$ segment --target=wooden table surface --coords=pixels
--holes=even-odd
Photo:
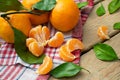
[[[95,5],[92,11],[83,28],[83,42],[85,46],[85,48],[82,53],[84,54],[81,56],[80,65],[81,66],[87,69],[91,72],[90,74],[87,72],[83,70],[78,74],[75,76],[70,78],[56,79],[52,77],[48,80],[120,80],[120,61],[106,62],[98,60],[95,55],[93,51],[93,47],[96,43],[101,42],[101,43],[105,43],[113,47],[113,48],[116,52],[119,58],[120,58],[120,30],[114,30],[113,28],[113,24],[117,22],[120,22],[120,10],[113,14],[109,14],[108,9],[108,5],[110,1],[113,1],[111,0],[94,0],[95,4]],[[99,39],[97,35],[97,31],[98,27],[102,26],[103,25],[108,26],[109,30],[109,34],[110,38],[109,40],[105,40],[103,41]],[[106,14],[101,17],[98,17],[96,14],[96,10],[100,5],[101,2],[104,6],[106,10]]]

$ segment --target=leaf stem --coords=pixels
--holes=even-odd
[[[88,74],[92,73],[90,71],[84,68],[81,68],[84,70],[88,72],[90,73]]]
[[[3,13],[2,12],[1,17],[6,17],[7,15],[16,14],[24,14],[22,13],[26,14],[29,14],[40,15],[46,12],[38,12],[40,13],[29,11],[24,12],[18,11],[15,12]]]

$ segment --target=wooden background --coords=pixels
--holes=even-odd
[[[87,69],[91,72],[90,74],[86,71],[82,70],[79,74],[75,76],[70,78],[56,79],[52,77],[51,76],[50,80],[120,80],[120,61],[106,62],[98,60],[95,55],[92,48],[93,48],[94,45],[99,42],[108,44],[113,47],[117,54],[120,59],[120,30],[114,30],[113,28],[113,24],[117,22],[120,22],[120,10],[113,14],[109,14],[108,9],[108,5],[111,0],[94,0],[95,4],[95,5],[85,24],[83,28],[83,42],[85,46],[85,48],[82,53],[83,55],[81,56],[80,65],[81,66]],[[97,35],[97,31],[98,27],[102,26],[103,25],[108,26],[109,30],[109,34],[110,38],[111,39],[103,41],[99,39]],[[100,5],[101,2],[104,6],[106,10],[106,14],[101,17],[98,17],[96,14],[96,10]]]

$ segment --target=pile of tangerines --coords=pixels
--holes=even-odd
[[[26,45],[31,53],[35,56],[37,57],[43,54],[44,48],[47,45],[51,47],[57,48],[55,47],[60,47],[59,54],[60,58],[65,61],[70,62],[68,61],[72,61],[76,58],[75,55],[72,54],[73,51],[79,49],[83,49],[84,47],[81,41],[77,39],[73,38],[68,40],[64,45],[63,41],[64,43],[64,35],[62,32],[70,31],[71,30],[77,25],[79,19],[80,13],[80,11],[76,4],[73,0],[57,0],[57,3],[53,10],[51,12],[47,12],[43,14],[39,15],[29,14],[23,14],[25,13],[19,14],[13,14],[9,15],[9,21],[13,26],[24,33],[24,34],[29,37],[26,40]],[[1,16],[0,18],[0,37],[6,41],[6,42],[10,43],[14,43],[14,34],[12,29],[8,23],[7,21],[5,21]],[[41,64],[37,71],[38,74],[47,74],[52,68],[53,64],[52,59],[48,56],[46,56],[43,61],[43,64]],[[41,24],[47,23],[49,20],[55,29],[56,28],[59,32],[56,32],[54,36],[51,39],[50,36],[50,31],[47,26],[42,26]],[[32,6],[40,0],[22,0],[22,3],[24,7],[28,9],[32,9]],[[36,27],[31,27],[34,25]],[[10,12],[12,11],[8,11],[8,13]],[[39,12],[38,10],[37,12]]]
[[[64,35],[62,32],[65,32],[72,30],[77,24],[79,19],[80,14],[80,10],[78,8],[76,4],[73,0],[56,0],[57,2],[56,6],[54,8],[51,12],[47,12],[43,14],[39,15],[29,14],[13,14],[9,15],[9,21],[13,26],[14,27],[23,32],[28,37],[26,40],[26,45],[31,53],[35,56],[37,57],[42,55],[44,50],[44,47],[47,45],[54,48],[59,47],[60,47],[59,51],[59,55],[61,59],[67,62],[73,61],[76,57],[71,53],[75,50],[80,49],[80,50],[84,48],[84,47],[83,43],[79,40],[74,38],[70,39],[65,43],[63,43],[64,41]],[[12,29],[8,23],[9,22],[5,21],[1,16],[0,18],[0,37],[9,43],[14,43],[14,34]],[[53,67],[53,63],[51,58],[48,56],[46,56],[43,61],[43,62],[40,66],[36,72],[39,74],[46,74],[51,71]],[[22,3],[24,7],[30,10],[31,10],[33,5],[41,0],[22,0]],[[50,38],[50,31],[47,26],[42,26],[41,24],[47,23],[49,20],[55,29],[56,28],[59,32],[56,32],[54,36]],[[103,39],[109,38],[107,35],[107,27],[103,27],[105,26],[98,28],[98,34],[102,40]],[[40,12],[38,11],[34,10],[36,11],[34,12]],[[34,25],[36,27],[31,27]],[[10,12],[12,11],[8,11],[8,13]],[[63,31],[61,32],[59,31]]]

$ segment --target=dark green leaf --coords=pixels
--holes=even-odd
[[[99,9],[96,10],[96,14],[99,16],[101,16],[105,14],[106,12],[104,7],[101,3],[101,6],[97,8]]]
[[[113,27],[114,27],[115,30],[120,30],[120,22],[116,22],[118,23],[115,23]]]
[[[88,2],[81,2],[77,3],[78,8],[82,8],[88,5]]]
[[[26,39],[27,37],[20,31],[15,28],[13,28],[14,33],[15,37],[15,41],[14,45],[16,52],[21,59],[25,62],[31,64],[38,63],[42,63],[43,60],[45,56],[44,53],[42,56],[38,57],[37,57],[31,54],[33,53],[29,52],[28,48],[26,46]]]
[[[17,0],[0,0],[0,10],[1,12],[5,12],[11,10],[18,10],[16,11],[20,10],[23,10],[24,8],[21,3]]]
[[[95,53],[97,58],[101,60],[108,61],[118,60],[118,58],[116,54],[116,53],[112,47],[106,44],[100,43],[99,43],[95,45],[93,49]]]
[[[111,14],[115,12],[119,9],[120,9],[120,0],[113,0],[109,3],[108,8],[110,14]]]
[[[53,9],[56,3],[56,0],[40,0],[39,2],[34,5],[33,6],[34,10],[35,9],[46,11],[49,11]]]
[[[79,66],[73,63],[67,62],[68,63],[64,63],[58,66],[49,73],[54,77],[57,78],[69,77],[74,76],[82,70],[80,69],[84,69]]]

